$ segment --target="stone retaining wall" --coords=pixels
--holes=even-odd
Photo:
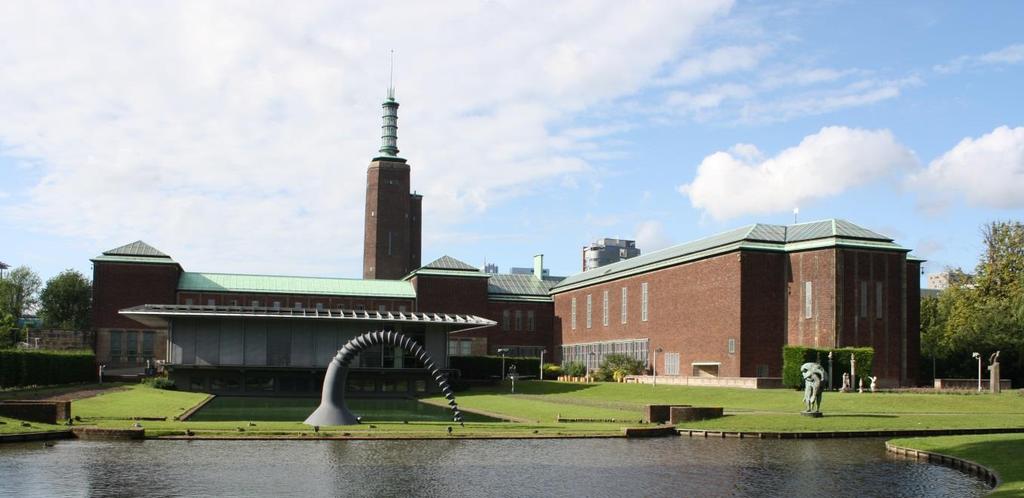
[[[693,407],[675,406],[670,408],[670,412],[669,423],[673,425],[683,422],[687,422],[704,420],[722,417],[724,411],[722,407]]]
[[[993,470],[974,462],[945,454],[923,451],[894,445],[886,441],[886,448],[887,452],[897,455],[918,460],[923,460],[935,464],[946,466],[985,480],[990,487],[995,488],[999,486],[1001,480],[997,473]]]
[[[71,417],[71,401],[46,401],[24,400],[9,400],[0,402],[0,415],[16,419],[51,424],[56,424]]]
[[[702,386],[709,387],[728,387],[754,389],[769,389],[782,387],[782,378],[772,377],[704,377],[682,376],[669,376],[657,375],[656,384],[669,385]],[[655,379],[649,375],[635,375],[625,377],[624,382],[630,383],[653,384]]]

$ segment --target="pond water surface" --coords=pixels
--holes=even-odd
[[[0,495],[21,497],[88,496],[639,496],[833,496],[970,497],[983,495],[988,488],[980,481],[948,468],[887,457],[882,439],[804,440],[697,439],[675,437],[650,440],[599,439],[523,440],[348,441],[191,441],[151,440],[136,442],[59,441],[50,448],[39,442],[0,445]]]

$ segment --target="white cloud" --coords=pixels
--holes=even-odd
[[[772,47],[766,44],[760,44],[752,46],[729,46],[717,48],[699,56],[685,59],[673,70],[669,76],[660,81],[661,84],[669,85],[687,83],[706,78],[744,71],[748,71],[757,67],[761,61],[773,51]]]
[[[927,168],[910,179],[910,183],[921,190],[926,205],[933,208],[945,205],[953,196],[962,195],[970,204],[996,208],[1024,208],[1024,127],[1011,128],[1002,126],[978,138],[965,138],[950,150],[930,163]]]
[[[804,203],[836,195],[846,190],[892,173],[904,171],[914,166],[917,162],[912,152],[897,142],[889,130],[870,130],[842,127],[825,127],[815,134],[805,137],[797,146],[786,149],[767,159],[754,145],[740,144],[728,152],[722,151],[706,156],[697,169],[696,177],[689,183],[680,186],[678,190],[689,198],[693,207],[702,210],[716,220],[723,220],[743,215],[786,212]]]
[[[958,57],[944,64],[935,65],[933,69],[937,72],[945,74],[957,73],[966,69],[975,67],[986,66],[1012,65],[1024,62],[1024,44],[1013,44],[998,50],[993,51],[980,55],[966,55]]]
[[[210,2],[49,4],[41,2],[0,4],[0,68],[0,142],[6,154],[37,163],[42,176],[25,205],[5,205],[4,215],[55,233],[85,239],[103,249],[142,237],[195,269],[356,274],[359,265],[365,168],[378,147],[379,101],[385,88],[388,49],[396,49],[396,85],[401,103],[399,145],[413,167],[413,187],[425,195],[425,231],[449,232],[446,227],[545,181],[573,182],[571,176],[590,167],[577,148],[593,138],[586,132],[558,134],[549,130],[592,106],[635,93],[688,44],[695,31],[729,9],[729,1],[673,2],[639,5],[618,2],[504,3],[302,3],[285,7]]]
[[[638,247],[644,254],[662,249],[670,246],[674,244],[673,239],[667,234],[662,222],[654,220],[642,221],[636,228],[635,233],[635,239]]]
[[[896,80],[877,80],[869,79],[856,81],[840,88],[827,89],[774,99],[766,99],[762,101],[752,101],[745,104],[740,112],[740,121],[762,123],[786,121],[797,117],[829,113],[849,108],[865,106],[900,96],[903,88],[921,85],[922,81],[915,76]]]

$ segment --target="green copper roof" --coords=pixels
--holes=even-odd
[[[412,285],[408,281],[385,280],[373,280],[330,278],[211,273],[183,272],[179,280],[178,291],[271,293],[325,295],[364,296],[414,299],[416,295]]]
[[[102,254],[108,256],[123,256],[150,257],[169,258],[169,256],[146,243],[140,240],[134,242],[106,251]]]
[[[421,267],[427,269],[451,270],[464,271],[474,271],[479,272],[479,269],[455,258],[445,255]]]
[[[571,276],[563,280],[552,288],[553,294],[590,284],[614,279],[659,268],[742,249],[770,251],[790,252],[838,246],[863,249],[887,250],[905,252],[910,251],[894,243],[890,238],[844,220],[833,219],[785,226],[781,225],[757,224],[742,227],[701,239],[646,254]]]
[[[493,274],[488,281],[488,292],[489,296],[501,295],[510,296],[535,296],[548,297],[549,291],[553,284],[552,282],[544,281],[537,279],[534,275],[518,274]]]
[[[91,259],[91,261],[96,262],[133,263],[154,264],[178,264],[166,254],[156,249],[143,241],[139,240],[128,244],[106,251],[101,255]]]

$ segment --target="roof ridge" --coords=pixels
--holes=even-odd
[[[334,277],[314,276],[292,275],[267,274],[249,273],[212,272],[197,271],[187,271],[181,273],[186,274],[217,275],[222,276],[257,277],[284,278],[316,279],[323,280],[340,280],[367,281],[371,280],[376,281],[401,282],[401,280],[379,279],[366,279],[347,277]]]

